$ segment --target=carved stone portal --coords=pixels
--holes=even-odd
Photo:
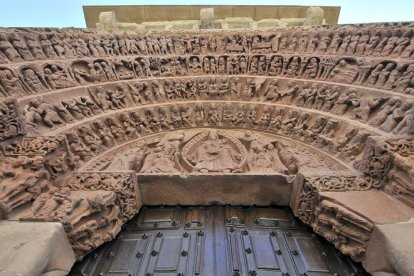
[[[414,23],[321,26],[258,30],[165,32],[109,33],[77,29],[0,29],[0,219],[54,221],[62,223],[78,259],[118,234],[121,226],[137,214],[142,204],[198,205],[221,204],[244,205],[290,205],[296,216],[354,260],[364,262],[378,225],[403,223],[414,216],[413,151],[414,117]],[[310,12],[320,21],[320,10],[314,9]]]

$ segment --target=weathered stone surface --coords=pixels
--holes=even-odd
[[[256,26],[259,28],[272,28],[281,27],[285,27],[287,26],[281,18],[281,20],[277,19],[263,19],[261,20],[256,22]]]
[[[110,11],[108,12],[103,12],[99,14],[99,22],[98,29],[106,31],[113,31],[117,29],[117,23],[116,16],[114,11]]]
[[[374,230],[366,252],[366,257],[363,263],[366,270],[373,275],[387,275],[387,273],[394,275],[412,275],[414,272],[414,265],[412,260],[414,249],[414,242],[413,238],[414,232],[414,223],[410,220],[409,222],[392,224],[377,225]]]
[[[102,12],[115,11],[119,22],[132,23],[140,24],[144,22],[159,21],[196,20],[200,20],[200,11],[203,9],[213,8],[215,11],[215,17],[219,20],[228,17],[238,17],[243,16],[254,17],[255,21],[272,18],[278,19],[289,18],[305,18],[307,10],[310,6],[296,6],[260,5],[256,6],[252,5],[243,5],[241,9],[234,6],[226,5],[155,5],[138,5],[125,7],[121,5],[117,6],[83,6],[84,14],[87,28],[95,28],[99,20],[99,14]],[[340,6],[322,6],[325,12],[326,24],[337,24],[340,11]]]
[[[214,24],[214,8],[204,8],[200,10],[200,28],[203,29],[212,29],[215,27]]]
[[[306,12],[306,16],[304,24],[304,26],[309,26],[322,25],[324,21],[324,10],[320,7],[309,7]]]
[[[0,221],[0,275],[8,276],[15,275],[29,276],[34,275],[66,275],[75,261],[75,257],[67,238],[62,225],[59,223],[48,222],[46,223],[32,222]]]
[[[230,175],[213,175],[138,175],[138,181],[143,199],[143,205],[206,205],[219,204],[242,205],[257,205],[261,206],[274,205],[286,205],[289,201],[291,186],[290,179],[280,175],[274,175],[270,176],[262,175],[242,175],[238,176]]]
[[[0,33],[0,91],[3,96],[0,165],[0,215],[1,219],[20,218],[62,222],[78,258],[116,236],[123,223],[135,215],[142,204],[289,204],[297,217],[356,261],[364,261],[376,226],[383,224],[406,222],[411,218],[414,194],[413,171],[414,31],[412,23],[289,28],[261,30],[164,32],[100,33],[91,30],[3,29]],[[241,8],[236,11],[241,16],[249,16],[249,10]],[[27,132],[16,132],[20,124]]]
[[[414,212],[409,208],[403,205],[392,197],[381,191],[369,190],[371,191],[353,191],[337,193],[331,192],[323,192],[319,194],[323,198],[328,198],[344,206],[347,206],[355,212],[370,219],[374,224],[390,224],[394,223],[407,222],[414,216]]]

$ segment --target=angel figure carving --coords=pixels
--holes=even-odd
[[[146,155],[144,162],[140,171],[140,173],[180,173],[182,170],[180,163],[180,146],[184,138],[184,132],[178,132],[180,133],[167,135],[164,139],[157,144],[155,148],[149,150]]]

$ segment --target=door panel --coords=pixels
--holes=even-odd
[[[339,253],[329,244],[319,238],[305,226],[295,219],[288,208],[216,206],[196,206],[192,207],[143,207],[139,214],[127,224],[115,240],[99,248],[90,254],[81,262],[75,265],[70,275],[101,276],[105,275],[116,276],[166,276],[203,275],[232,276],[317,275],[365,275],[360,267]]]

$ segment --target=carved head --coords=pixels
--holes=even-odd
[[[411,109],[412,105],[412,103],[410,102],[404,102],[401,107],[402,110],[406,111],[410,109]]]
[[[210,131],[208,137],[209,135],[209,139],[214,141],[217,140],[218,140],[218,134],[217,130],[214,130],[214,129]]]

